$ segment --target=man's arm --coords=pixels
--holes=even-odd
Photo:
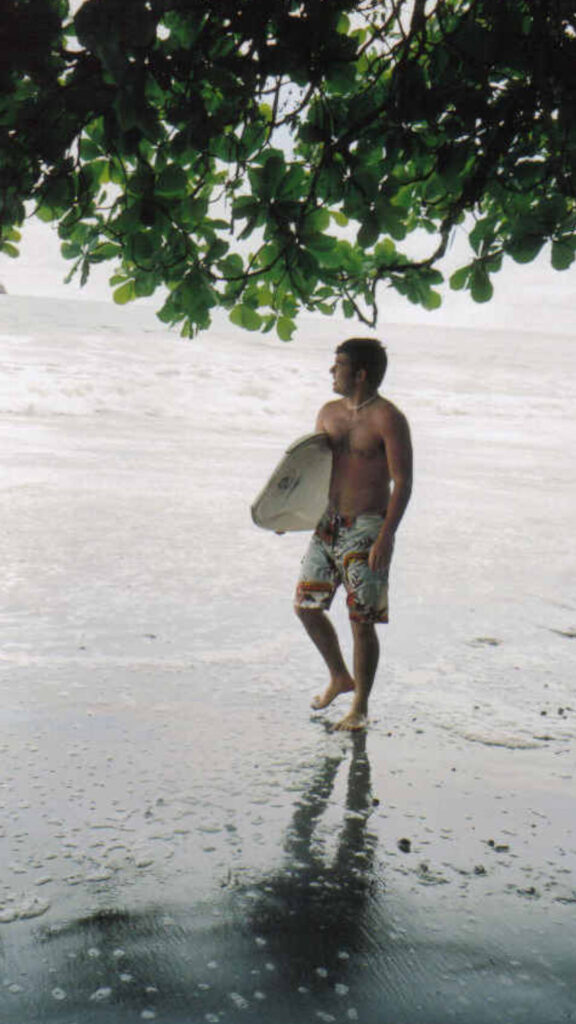
[[[369,567],[374,570],[385,570],[391,561],[395,534],[411,497],[413,474],[413,456],[409,425],[403,414],[396,409],[388,409],[384,412],[382,424],[382,439],[385,445],[388,465],[392,487],[387,513],[379,534],[369,553]]]
[[[327,432],[324,415],[326,408],[325,404],[319,411],[316,418],[315,429],[316,433],[323,433]]]

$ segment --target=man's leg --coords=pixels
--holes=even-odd
[[[345,664],[336,632],[330,620],[324,611],[317,609],[309,609],[296,606],[295,611],[325,662],[330,674],[330,681],[324,693],[315,697],[312,702],[313,710],[320,710],[326,707],[340,694],[354,690],[354,681]]]
[[[375,627],[372,623],[352,621],[354,669],[355,692],[350,712],[334,727],[339,730],[348,730],[352,731],[365,728],[367,723],[368,701],[375,677],[379,659],[379,643]]]

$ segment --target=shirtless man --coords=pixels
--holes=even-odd
[[[386,350],[375,340],[352,338],[338,346],[332,368],[333,390],[342,397],[321,407],[315,429],[327,433],[334,453],[328,508],[318,524],[303,561],[295,602],[295,611],[325,661],[331,677],[325,692],[312,701],[313,710],[323,710],[342,693],[354,692],[350,710],[334,728],[352,731],[363,729],[367,723],[368,700],[378,666],[379,644],[374,624],[388,622],[388,578],[395,533],[409,501],[412,487],[412,449],[408,423],[403,414],[377,391],[386,371],[387,361]],[[337,635],[326,612],[340,583],[345,587],[353,637],[353,675],[344,662]]]

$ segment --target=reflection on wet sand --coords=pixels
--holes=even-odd
[[[49,927],[23,921],[10,926],[10,947],[0,948],[3,984],[0,988],[0,1020],[15,1024],[107,1024],[145,1020],[177,1024],[224,1024],[250,1020],[258,1024],[306,1024],[359,1021],[363,1024],[461,1024],[500,1024],[504,1021],[538,1020],[539,1024],[555,1024],[572,1019],[572,961],[566,948],[549,933],[545,958],[532,944],[526,952],[524,933],[505,920],[486,937],[458,923],[456,904],[444,895],[441,912],[428,884],[399,896],[398,861],[378,848],[370,772],[365,736],[350,737],[316,761],[306,788],[297,795],[283,841],[283,862],[272,872],[231,873],[219,890],[198,901],[193,863],[182,877],[182,893],[176,907],[157,902],[142,909],[123,909],[118,891],[107,893],[107,907],[84,917]]]
[[[286,863],[285,868],[260,884],[249,917],[253,929],[264,938],[282,962],[284,980],[289,985],[317,986],[319,977],[329,979],[334,989],[334,972],[344,974],[351,954],[365,948],[369,907],[378,884],[373,872],[376,838],[367,827],[373,804],[370,785],[370,772],[365,736],[359,735],[352,738],[352,754],[349,766],[344,816],[341,824],[323,836],[322,823],[345,755],[327,757],[318,767],[307,792],[299,800],[286,836]]]
[[[357,964],[349,977],[356,952],[366,947],[367,911],[376,882],[372,872],[376,839],[366,829],[372,806],[369,764],[363,736],[351,738],[344,812],[340,806],[337,826],[324,827],[325,813],[334,811],[333,791],[348,757],[346,748],[319,761],[307,790],[298,798],[285,838],[285,863],[278,871],[249,883],[226,885],[217,899],[184,909],[151,907],[139,912],[111,909],[36,932],[36,963],[33,972],[43,977],[12,1004],[11,1024],[29,1024],[33,1021],[87,1024],[143,1019],[193,1023],[243,1020],[248,1009],[252,1020],[291,1024],[307,1020],[358,1019],[352,992],[359,982]],[[13,1013],[20,1004],[20,1016]]]

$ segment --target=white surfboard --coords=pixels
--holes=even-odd
[[[327,504],[332,462],[332,454],[326,433],[316,433],[303,436],[290,445],[263,489],[250,508],[254,524],[265,529],[284,532],[314,529]]]

